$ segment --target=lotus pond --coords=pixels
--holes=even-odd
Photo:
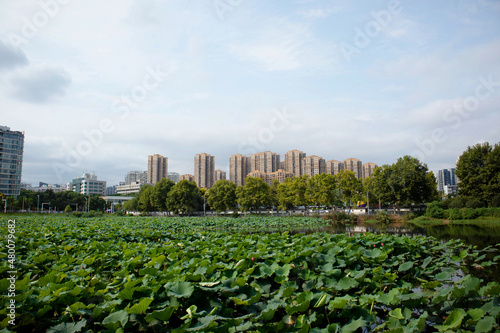
[[[292,218],[252,217],[236,219],[228,218],[149,218],[131,217],[75,218],[64,216],[16,216],[15,262],[15,325],[9,324],[8,309],[11,299],[6,296],[10,285],[10,264],[7,252],[7,218],[1,221],[1,244],[0,287],[1,291],[0,328],[4,332],[134,332],[240,332],[445,332],[450,331],[473,332],[493,332],[500,329],[500,277],[482,277],[475,273],[499,267],[500,253],[499,245],[479,249],[455,239],[444,243],[433,237],[364,233],[355,235],[322,233],[292,234],[284,230],[318,227],[323,221],[312,218]]]

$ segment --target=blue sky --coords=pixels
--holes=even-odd
[[[284,155],[286,151],[296,149],[331,160],[354,157],[381,165],[394,163],[399,156],[412,155],[427,163],[431,171],[454,166],[457,158],[468,146],[481,142],[500,142],[500,1],[487,0],[429,1],[319,1],[194,0],[190,1],[86,0],[5,1],[0,1],[0,86],[1,124],[26,133],[23,175],[24,182],[65,183],[85,171],[93,172],[111,185],[123,180],[127,171],[147,169],[147,155],[158,153],[169,158],[169,171],[192,174],[194,154],[204,152],[214,155],[217,168],[227,170],[230,155],[269,150]]]

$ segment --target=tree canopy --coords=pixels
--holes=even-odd
[[[470,147],[470,146],[462,153],[457,162],[455,173],[458,179],[459,195],[477,198],[484,204],[488,204],[493,205],[493,203],[500,193],[500,142],[492,146],[488,142]]]
[[[228,180],[224,180],[220,179],[222,180],[218,180],[208,192],[208,196],[207,201],[210,208],[216,211],[220,212],[236,208],[237,203],[236,200],[236,191],[237,187],[235,183],[231,182]]]

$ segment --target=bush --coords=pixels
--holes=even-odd
[[[453,220],[458,220],[462,219],[462,214],[460,210],[461,209],[454,208],[456,209],[451,209],[447,211],[448,214],[447,218]]]
[[[350,215],[345,212],[341,211],[339,212],[332,212],[325,216],[325,218],[334,222],[353,222],[357,221],[357,217],[354,215]]]
[[[440,219],[444,218],[444,211],[442,208],[441,203],[437,201],[433,201],[427,205],[426,213],[427,217]]]
[[[475,198],[469,198],[471,199],[467,200],[465,207],[474,209],[476,208],[480,208],[484,206],[482,202],[479,199]]]
[[[391,222],[390,216],[384,211],[379,211],[376,216],[376,218],[379,222],[387,224]]]
[[[67,205],[64,210],[65,213],[71,213],[73,211],[70,205]]]
[[[475,209],[469,208],[463,208],[459,210],[461,211],[462,219],[474,219],[478,217],[479,215],[479,211]]]

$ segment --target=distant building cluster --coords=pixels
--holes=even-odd
[[[154,185],[162,179],[167,178],[176,183],[182,180],[194,181],[198,187],[210,189],[218,180],[226,180],[228,175],[224,170],[215,170],[215,157],[205,153],[196,154],[194,158],[194,173],[181,175],[175,172],[168,172],[168,158],[158,154],[149,155],[147,161],[147,171],[129,171],[125,176],[125,180],[118,185],[106,187],[106,181],[98,180],[95,174],[85,173],[80,177],[75,178],[69,183],[64,186],[39,182],[39,186],[34,187],[29,184],[21,184],[21,178],[24,142],[24,132],[11,131],[8,127],[0,126],[0,192],[8,196],[12,195],[16,198],[20,193],[21,188],[40,192],[50,190],[56,192],[69,190],[88,195],[93,194],[103,195],[128,194],[139,192],[140,188],[145,184]],[[285,179],[307,175],[311,177],[324,173],[334,175],[343,170],[353,171],[358,179],[369,177],[377,166],[373,163],[363,163],[358,159],[350,158],[343,161],[335,160],[326,160],[322,157],[314,155],[308,156],[304,152],[297,150],[291,150],[285,154],[283,162],[280,155],[269,151],[261,152],[245,156],[240,154],[232,155],[229,160],[229,180],[237,185],[244,185],[246,177],[259,177],[271,185],[276,180],[282,183]],[[438,188],[442,191],[452,191],[457,182],[454,176],[454,169],[450,169],[453,176],[450,181],[450,171],[440,170],[439,177],[440,181]]]

